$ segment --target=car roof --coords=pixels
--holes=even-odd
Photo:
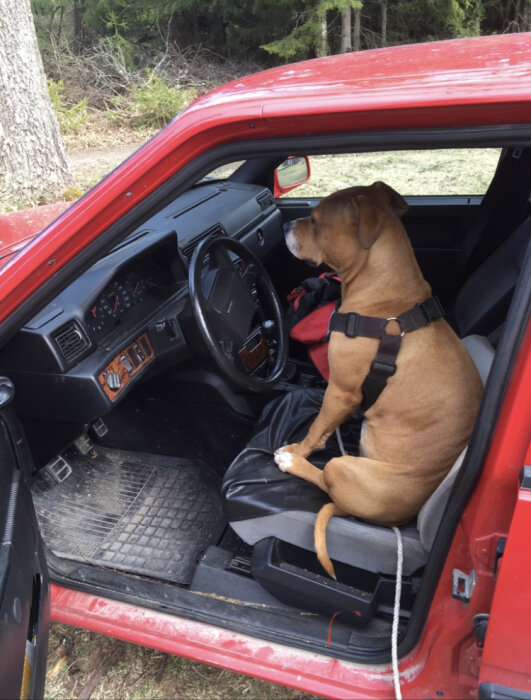
[[[227,110],[228,105],[235,114],[253,112],[265,119],[294,114],[329,112],[376,110],[462,105],[531,102],[531,32],[418,44],[337,55],[270,69],[231,82],[205,95],[184,112]]]

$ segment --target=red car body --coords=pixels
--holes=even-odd
[[[393,48],[331,57],[278,68],[237,80],[206,95],[179,114],[169,125],[8,260],[0,270],[0,318],[9,334],[38,290],[63,268],[69,265],[111,225],[188,164],[218,146],[283,137],[356,131],[494,126],[501,124],[531,124],[531,34],[503,36]],[[530,425],[531,388],[531,329],[528,325],[508,386],[483,471],[457,527],[420,640],[399,662],[403,697],[477,697],[481,683],[531,692],[531,585],[531,564],[528,541],[531,524],[531,491],[517,487],[519,471],[531,462]],[[287,647],[239,633],[52,584],[51,615],[53,619],[326,696],[342,698],[385,698],[394,696],[390,663],[374,666],[349,662]],[[451,597],[452,570],[476,571],[475,590],[468,604]],[[474,616],[491,615],[484,643],[474,635]],[[503,557],[497,562],[496,542],[507,540]]]

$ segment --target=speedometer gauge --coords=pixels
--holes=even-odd
[[[120,322],[120,318],[124,311],[131,307],[133,303],[132,295],[127,286],[117,279],[108,285],[92,307],[89,313],[92,329],[97,332],[107,329],[111,329]]]
[[[144,299],[144,295],[147,285],[147,280],[141,273],[139,270],[133,269],[124,277],[124,285],[133,304],[141,303]]]

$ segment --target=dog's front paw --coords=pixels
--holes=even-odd
[[[282,472],[287,472],[293,463],[293,456],[290,452],[286,451],[286,446],[276,450],[274,454],[274,460],[277,465]]]

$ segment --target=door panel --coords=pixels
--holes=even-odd
[[[529,555],[529,534],[531,526],[531,446],[529,446],[526,462],[520,474],[520,483],[516,504],[503,554],[498,560],[496,586],[488,623],[480,675],[480,697],[503,697],[494,691],[502,689],[506,698],[531,698],[531,640],[529,634],[529,628],[531,609],[531,590],[529,584],[531,573],[531,559]]]
[[[24,435],[12,408],[13,386],[8,379],[0,378],[0,619],[0,698],[24,698],[43,697],[49,616],[49,601],[48,580],[44,554],[29,488],[29,475],[31,471],[31,463]]]

